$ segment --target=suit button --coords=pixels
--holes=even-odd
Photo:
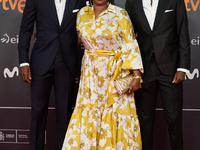
[[[57,49],[57,46],[53,47],[56,49]]]

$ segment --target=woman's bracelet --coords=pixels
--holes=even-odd
[[[133,76],[133,79],[140,79],[140,83],[144,82],[143,81],[141,77],[142,76]]]

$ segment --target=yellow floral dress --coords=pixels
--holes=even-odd
[[[77,29],[79,36],[85,47],[84,55],[82,59],[81,76],[80,78],[79,89],[75,108],[68,127],[62,150],[141,150],[141,140],[139,124],[136,112],[134,97],[134,92],[130,95],[122,94],[124,95],[119,95],[113,85],[113,79],[128,75],[130,69],[139,69],[143,73],[143,69],[140,52],[138,46],[133,30],[132,24],[126,11],[109,3],[108,8],[99,15],[96,19],[93,11],[93,7],[86,6],[79,11],[77,18]]]

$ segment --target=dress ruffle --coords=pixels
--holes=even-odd
[[[139,123],[137,116],[130,115],[126,115],[118,113],[112,108],[95,108],[83,107],[79,107],[75,109],[71,119],[67,132],[63,150],[92,150],[90,149],[99,150],[136,150],[140,148],[141,142]]]

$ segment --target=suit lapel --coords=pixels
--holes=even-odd
[[[59,26],[59,23],[57,13],[55,4],[55,0],[44,0],[43,3],[44,1],[44,6],[46,6],[46,10],[47,9],[49,13],[51,18],[52,18],[56,25]]]
[[[134,4],[135,9],[138,16],[142,23],[149,32],[151,32],[151,29],[145,14],[143,7],[142,0],[132,0],[132,1]]]
[[[168,6],[170,0],[159,0],[158,6],[155,19],[153,30],[156,28],[162,18],[163,14],[164,16],[165,11]]]

